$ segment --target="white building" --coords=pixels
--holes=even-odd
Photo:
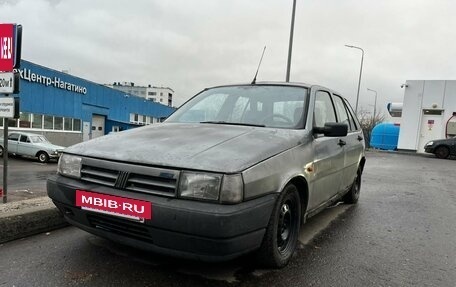
[[[428,141],[456,136],[456,80],[413,80],[407,81],[403,88],[405,89],[401,124],[398,143],[398,150],[404,150],[415,151],[420,153],[424,152],[424,146]]]
[[[156,87],[151,85],[145,86],[135,86],[135,84],[131,82],[115,82],[112,84],[105,85],[114,89],[122,91],[129,94],[145,98],[148,100],[172,107],[172,103],[174,92],[171,88],[167,87]]]

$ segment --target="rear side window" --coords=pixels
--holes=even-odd
[[[336,122],[335,110],[329,93],[324,91],[317,91],[316,93],[314,113],[314,126],[319,127],[324,127],[325,123],[330,122]]]
[[[344,123],[348,126],[348,130],[351,131],[355,130],[353,126],[352,125],[352,121],[349,120],[350,118],[345,106],[345,105],[341,97],[336,95],[334,95],[334,101],[337,112],[338,120],[339,123]]]
[[[349,103],[348,103],[347,100],[344,101],[346,109],[349,115],[349,119],[352,124],[353,129],[354,131],[358,131],[360,128],[359,122],[358,121]]]

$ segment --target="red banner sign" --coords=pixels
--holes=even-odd
[[[110,214],[122,217],[140,220],[152,218],[152,206],[151,202],[103,194],[80,190],[76,190],[76,206],[92,211]]]
[[[0,71],[9,72],[13,71],[15,63],[15,44],[16,46],[15,39],[15,24],[0,24]]]

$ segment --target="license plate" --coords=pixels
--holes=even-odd
[[[76,190],[76,206],[81,207],[81,209],[97,212],[143,222],[152,218],[152,203],[150,202],[134,199],[123,197],[109,195],[87,191],[81,190]]]

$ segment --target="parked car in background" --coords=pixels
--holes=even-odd
[[[426,153],[432,153],[437,157],[442,159],[446,159],[447,158],[451,155],[456,156],[456,137],[454,137],[455,138],[433,140],[427,143],[424,148]]]
[[[22,132],[10,132],[8,138],[8,153],[11,154],[23,156],[36,157],[40,163],[45,163],[52,159],[56,159],[60,156],[62,151],[66,147],[55,145],[48,141],[46,137],[42,135],[38,134]],[[0,137],[0,156],[3,156],[4,149],[3,144],[4,140]]]
[[[48,179],[47,186],[48,194],[68,222],[84,230],[111,240],[165,254],[209,261],[228,260],[256,250],[259,264],[271,267],[283,267],[288,263],[297,246],[300,226],[309,218],[340,199],[350,204],[358,201],[365,158],[365,144],[360,124],[346,99],[330,89],[297,83],[266,82],[254,84],[222,86],[206,89],[184,104],[162,124],[138,128],[106,136],[72,146],[65,150],[59,161],[58,174]]]

